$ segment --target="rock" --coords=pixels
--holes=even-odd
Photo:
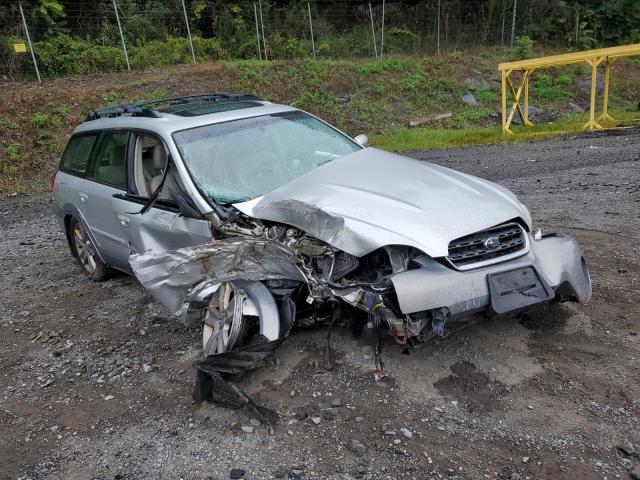
[[[288,477],[291,478],[302,478],[304,475],[304,470],[300,469],[292,469],[288,471]]]
[[[249,420],[249,424],[254,427],[259,427],[262,425],[260,421],[258,419],[252,418]]]
[[[528,463],[530,459],[531,458],[526,456],[522,458],[522,462],[526,464],[527,463]]]
[[[241,469],[235,469],[235,468],[230,470],[230,479],[234,479],[236,480],[244,478],[245,474],[245,470]]]
[[[322,415],[325,420],[332,420],[336,417],[338,413],[338,409],[336,408],[327,408],[329,409],[325,409],[322,411]]]
[[[337,103],[345,103],[350,101],[351,97],[351,96],[347,94],[342,94],[344,95],[338,95],[334,97],[334,102]]]
[[[155,369],[152,365],[144,363],[142,367],[144,373],[149,373],[154,371]]]
[[[635,466],[634,469],[629,472],[630,477],[634,480],[640,480],[640,464],[639,464]]]
[[[405,428],[401,428],[400,427],[399,432],[408,439],[410,439],[412,438],[413,434],[409,429]]]
[[[251,425],[243,425],[242,424],[241,429],[243,433],[253,433],[254,431],[254,427]]]
[[[528,405],[527,408],[530,410],[534,410],[534,407],[532,405]]]
[[[399,439],[394,439],[393,442],[394,445],[398,445],[401,444],[401,440]]]
[[[316,416],[312,416],[311,419],[312,422],[316,425],[320,424],[321,420],[321,418]]]
[[[634,446],[630,441],[626,440],[620,445],[618,445],[618,449],[624,453],[625,455],[630,456],[634,454],[636,450]]]
[[[510,477],[510,480],[521,480],[522,478],[520,474],[518,473],[512,473]]]
[[[529,106],[528,116],[529,120],[533,121],[534,120],[545,113],[543,109],[532,106]],[[518,111],[514,114],[512,122],[515,124],[521,124],[522,120],[520,116]]]
[[[454,115],[452,114],[454,113],[449,112],[445,113],[439,114],[434,117],[434,120],[437,121],[445,119],[450,118]]]
[[[591,85],[592,81],[591,77],[586,78],[579,83],[579,88],[585,93],[589,93],[590,95],[591,89]],[[604,79],[602,75],[598,75],[596,82],[596,91],[597,95],[601,95],[604,90]]]
[[[478,90],[485,89],[489,88],[489,84],[484,78],[480,77],[468,77],[464,79],[464,83],[471,88],[474,89]]]
[[[462,102],[470,106],[479,106],[479,104],[475,97],[471,92],[468,92],[462,96],[461,99]]]
[[[341,407],[342,405],[342,400],[340,399],[334,399],[331,404],[332,407]]]
[[[355,419],[356,423],[360,423],[364,421],[364,417],[360,416],[357,416]]]
[[[366,452],[366,448],[360,441],[356,440],[352,440],[350,445],[350,449],[357,455],[359,456],[363,456]]]
[[[387,430],[389,431],[385,431],[384,434],[386,436],[396,436],[397,433],[394,431],[393,431]]]
[[[577,104],[573,102],[568,102],[569,109],[573,112],[578,113],[584,113],[585,111],[582,107]]]
[[[114,396],[112,395],[106,395],[104,398],[105,401],[108,401],[114,398]]]

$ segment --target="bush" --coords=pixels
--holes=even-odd
[[[529,36],[523,35],[525,36],[516,36],[513,47],[507,52],[509,57],[514,60],[524,59],[530,57],[531,57],[534,42]]]
[[[546,74],[540,74],[535,78],[534,85],[536,98],[537,97],[543,100],[554,101],[564,100],[572,95],[566,90],[563,87],[567,85],[565,75],[561,76],[554,83],[553,78]],[[558,82],[561,78],[562,80]]]
[[[31,118],[31,122],[34,126],[38,127],[42,127],[48,124],[49,122],[49,117],[47,114],[41,113],[35,113]]]

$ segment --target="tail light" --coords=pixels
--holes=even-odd
[[[56,168],[52,173],[50,177],[50,185],[52,192],[54,188],[55,179],[58,172],[58,168]]]

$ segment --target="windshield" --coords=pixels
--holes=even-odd
[[[175,133],[174,138],[182,157],[194,180],[203,193],[220,204],[227,204],[245,201],[261,196],[325,163],[359,150],[359,146],[349,138],[317,119],[303,112],[297,111],[255,117],[199,127]]]

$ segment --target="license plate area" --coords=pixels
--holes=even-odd
[[[504,272],[488,275],[488,280],[492,309],[499,314],[505,313],[548,301],[555,297],[555,293],[551,287],[547,284],[532,266],[528,266]]]

